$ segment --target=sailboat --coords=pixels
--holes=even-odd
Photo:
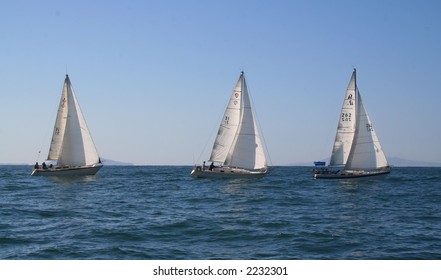
[[[54,163],[48,164],[45,162],[40,166],[36,163],[31,175],[55,176],[64,175],[93,175],[97,173],[102,166],[101,161],[81,110],[79,104],[68,75],[66,75],[60,101],[47,161]]]
[[[357,86],[356,75],[356,70],[354,68],[346,93],[342,107],[335,140],[329,165],[327,166],[322,162],[315,162],[315,167],[313,171],[314,178],[335,179],[350,178],[354,178],[383,175],[390,173],[390,168],[376,133],[371,122]]]
[[[247,87],[245,77],[242,71],[233,91],[219,127],[218,133],[214,143],[209,161],[211,164],[207,167],[205,163],[201,166],[195,166],[191,173],[192,177],[209,178],[219,178],[264,177],[268,172],[267,161],[259,132],[257,123]]]

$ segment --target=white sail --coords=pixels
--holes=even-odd
[[[352,145],[354,137],[356,125],[356,104],[358,101],[356,100],[357,96],[356,92],[358,91],[356,81],[356,73],[355,68],[347,88],[340,116],[336,135],[331,157],[330,162],[330,166],[343,166],[346,164]]]
[[[62,141],[57,164],[61,166],[65,165],[72,166],[86,166],[95,164],[99,162],[99,156],[90,134],[88,127],[84,118],[72,87],[68,76],[66,75],[65,83],[62,96],[62,102],[59,104],[67,107],[67,115],[64,120],[59,121],[57,116],[57,121],[61,124],[54,129],[60,132],[64,131],[64,136],[57,137],[55,142],[58,142],[60,137]],[[58,112],[63,111],[63,117],[64,115],[65,107],[61,111],[61,107]],[[63,101],[65,97],[67,103],[66,105]],[[63,129],[62,125],[66,125]],[[54,135],[57,133],[55,130]]]
[[[233,144],[241,119],[242,83],[242,75],[241,75],[232,94],[226,109],[217,134],[209,161],[216,162],[225,163],[225,162]]]
[[[267,167],[266,159],[264,149],[260,137],[257,124],[251,104],[245,78],[242,72],[231,97],[218,132],[210,159],[210,161],[220,162],[226,166],[248,169],[259,169]]]
[[[60,102],[53,133],[51,144],[49,149],[48,160],[58,160],[60,154],[64,136],[65,134],[65,130],[67,117],[68,107],[67,105],[69,85],[68,86],[67,80],[67,76],[64,84]]]
[[[379,141],[363,103],[360,95],[358,92],[357,121],[357,126],[352,147],[345,169],[352,170],[372,170],[388,166],[388,163]]]

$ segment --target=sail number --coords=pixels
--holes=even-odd
[[[225,116],[224,123],[225,124],[229,124],[229,116]]]
[[[351,93],[348,97],[348,101],[349,105],[352,105],[350,106],[354,105],[353,96]]]
[[[341,120],[342,122],[349,121],[350,123],[351,119],[351,113],[342,113],[341,118]]]

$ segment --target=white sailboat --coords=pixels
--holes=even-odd
[[[268,172],[267,162],[264,150],[260,136],[254,110],[253,111],[243,71],[242,72],[232,94],[219,128],[209,161],[211,163],[209,167],[205,166],[205,161],[202,166],[195,166],[191,173],[193,177],[223,178],[248,177],[260,177],[265,176]]]
[[[102,166],[99,156],[76,97],[68,75],[67,74],[65,80],[55,124],[51,143],[47,160],[49,162],[54,162],[54,164],[47,164],[45,161],[40,167],[37,162],[31,175],[41,175],[46,176],[57,175],[93,175],[97,173]]]
[[[332,153],[329,165],[324,167],[322,162],[318,163],[313,171],[314,178],[338,179],[345,178],[354,178],[370,176],[382,175],[390,173],[390,168],[377,136],[362,100],[356,81],[356,70],[354,69],[352,76],[347,89],[342,108]]]

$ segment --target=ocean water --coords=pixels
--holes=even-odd
[[[273,167],[269,175],[261,179],[225,179],[221,180],[197,179],[190,177],[191,166],[104,166],[96,176],[72,178],[29,177],[31,166],[0,166],[0,259],[147,259],[342,259],[441,259],[441,168],[395,168],[385,179],[343,180],[312,180],[311,167]]]

